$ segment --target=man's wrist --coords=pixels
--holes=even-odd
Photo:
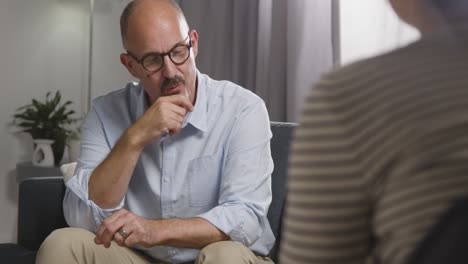
[[[129,128],[123,135],[121,138],[121,142],[125,147],[127,149],[131,151],[135,151],[140,152],[145,147],[145,143],[141,140],[142,138],[139,134],[138,132],[131,128]]]
[[[169,231],[170,227],[167,225],[169,220],[170,221],[173,219],[165,219],[161,220],[148,220],[150,227],[151,232],[150,233],[150,242],[153,246],[162,245],[166,245],[169,240],[170,242],[170,237],[168,236],[171,232]]]

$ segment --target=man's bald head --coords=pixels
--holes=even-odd
[[[144,6],[145,4],[149,4],[160,5],[161,7],[166,6],[171,6],[181,18],[183,24],[184,23],[188,31],[188,24],[182,10],[175,0],[134,0],[129,3],[125,8],[122,13],[120,19],[120,26],[122,42],[125,48],[127,41],[129,26],[129,22],[132,15],[140,6]]]

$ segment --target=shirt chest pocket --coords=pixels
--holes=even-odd
[[[197,158],[190,161],[188,165],[189,201],[189,205],[193,207],[208,206],[216,206],[219,196],[221,172],[222,164],[221,166],[221,161],[218,155],[211,155]]]

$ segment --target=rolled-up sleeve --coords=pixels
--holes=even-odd
[[[92,107],[89,112],[81,129],[81,143],[80,156],[73,176],[66,184],[66,190],[63,203],[64,215],[69,226],[84,228],[94,233],[102,222],[107,217],[124,206],[124,199],[116,208],[108,209],[102,209],[89,199],[88,190],[88,182],[91,175],[94,170],[105,158],[109,153],[111,149],[107,142],[103,126],[94,107]]]
[[[272,136],[268,115],[265,104],[261,101],[240,113],[228,141],[227,152],[223,168],[218,205],[209,211],[197,216],[205,219],[229,236],[231,240],[238,241],[247,246],[251,245],[260,238],[265,229],[269,228],[267,213],[272,199],[271,186],[271,174],[273,170],[273,163],[270,148],[270,140]]]

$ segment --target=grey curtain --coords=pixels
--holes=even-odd
[[[313,0],[178,0],[191,27],[197,30],[200,36],[200,50],[197,63],[200,70],[216,79],[224,79],[233,81],[254,92],[265,100],[271,120],[297,122],[305,94],[318,79],[323,72],[331,69],[336,59],[334,55],[334,38],[332,34],[333,29],[336,25],[333,1]]]
[[[257,41],[257,30],[258,2],[253,0],[180,0],[178,1],[186,16],[190,27],[198,31],[200,39],[200,50],[197,59],[197,66],[204,73],[209,74],[212,78],[230,80],[250,90],[254,90],[255,88]]]

